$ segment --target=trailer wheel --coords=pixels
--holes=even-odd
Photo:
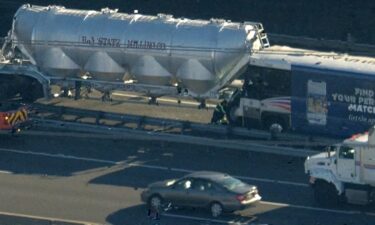
[[[313,186],[314,192],[314,197],[318,204],[322,205],[323,206],[337,206],[339,203],[340,198],[339,197],[338,192],[333,184],[327,182],[322,180],[317,180]]]

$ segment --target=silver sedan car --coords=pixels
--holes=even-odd
[[[214,218],[220,215],[224,212],[231,212],[243,209],[261,200],[261,197],[256,186],[247,184],[235,178],[223,173],[203,171],[189,174],[179,179],[177,179],[162,181],[150,184],[141,194],[141,199],[151,207],[158,208],[165,204],[170,203],[175,206],[184,206],[196,208],[208,208]]]

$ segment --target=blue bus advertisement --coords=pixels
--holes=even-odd
[[[375,75],[367,74],[355,73],[302,66],[296,65],[292,65],[292,79],[291,87],[292,91],[291,106],[291,119],[292,129],[308,133],[325,134],[344,137],[349,136],[355,133],[367,131],[371,126],[375,124]]]

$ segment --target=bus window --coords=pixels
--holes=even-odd
[[[244,88],[247,97],[261,100],[262,99],[275,97],[286,96],[291,96],[291,75],[290,71],[274,69],[259,67],[255,66],[251,66],[245,76],[247,76],[244,85],[246,85],[246,88]]]

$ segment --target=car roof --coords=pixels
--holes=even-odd
[[[230,176],[227,174],[218,172],[210,171],[197,171],[199,172],[194,172],[185,176],[186,177],[196,178],[200,178],[207,179],[212,181],[216,181],[228,176]]]

